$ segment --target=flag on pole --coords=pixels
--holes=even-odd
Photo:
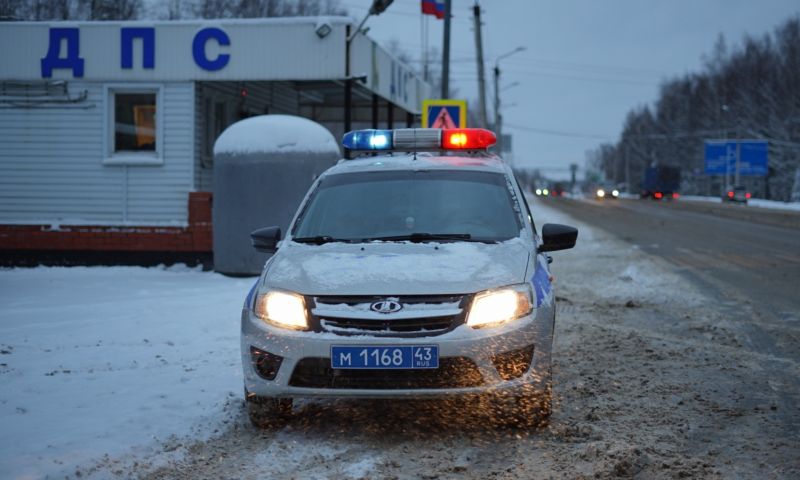
[[[436,16],[437,19],[444,19],[445,9],[444,0],[422,0],[421,5],[421,10],[423,14],[432,15]]]

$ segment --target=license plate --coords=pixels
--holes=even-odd
[[[437,345],[411,345],[407,346],[331,346],[331,368],[336,369],[435,369],[439,367],[439,354]]]

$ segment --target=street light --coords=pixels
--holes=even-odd
[[[525,46],[518,46],[518,47],[506,53],[499,56],[495,59],[494,74],[495,106],[495,124],[494,128],[497,136],[498,153],[502,154],[503,149],[502,132],[502,118],[500,112],[500,106],[501,104],[499,94],[500,90],[499,85],[500,74],[499,61],[514,54],[527,50]],[[504,90],[519,83],[516,82],[504,88]]]
[[[355,30],[349,33],[346,38],[345,67],[344,117],[344,132],[350,131],[352,126],[352,90],[353,80],[351,77],[351,68],[350,64],[351,50],[351,44],[356,35],[361,32],[369,17],[373,15],[378,15],[384,12],[393,2],[393,0],[373,0],[372,4],[368,12]]]

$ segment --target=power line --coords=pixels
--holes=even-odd
[[[547,135],[562,136],[567,137],[609,140],[614,136],[610,135],[606,135],[590,133],[582,133],[538,128],[505,123],[504,126],[512,129]]]
[[[532,77],[547,77],[588,82],[593,82],[632,85],[654,87],[661,83],[650,81],[652,82],[623,79],[606,78],[590,76],[567,75],[549,72],[533,71],[503,70],[507,73],[515,76]],[[456,72],[453,76],[462,80],[470,80],[475,79],[465,72]]]

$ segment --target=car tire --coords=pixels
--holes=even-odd
[[[278,427],[284,424],[291,414],[292,404],[292,398],[278,398],[258,396],[245,391],[245,400],[248,416],[251,423],[254,427],[261,429],[268,429]]]

